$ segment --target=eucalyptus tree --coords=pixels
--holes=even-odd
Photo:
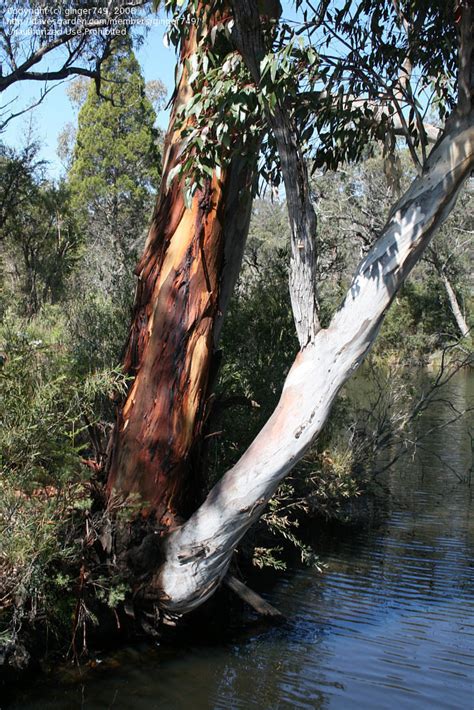
[[[137,269],[138,287],[124,367],[133,381],[118,414],[109,460],[108,485],[110,515],[121,504],[142,512],[127,560],[139,558],[143,574],[134,596],[155,599],[168,614],[187,613],[208,598],[226,577],[235,546],[262,511],[279,483],[301,458],[324,426],[338,391],[365,358],[398,291],[451,210],[474,165],[472,3],[465,0],[456,4],[423,1],[297,2],[297,21],[281,20],[279,3],[238,0],[231,2],[190,2],[186,11],[193,22],[176,23],[171,33],[180,44],[176,91],[165,147],[163,181],[144,253]],[[209,410],[221,324],[238,271],[247,231],[252,192],[259,174],[275,186],[284,181],[291,230],[290,290],[299,350],[283,385],[278,406],[246,452],[210,491],[204,502],[199,502],[199,446]],[[393,160],[398,135],[405,139],[418,175],[391,210],[374,243],[355,270],[350,287],[325,328],[321,326],[318,299],[318,249],[317,222],[309,188],[308,165],[332,167],[362,158],[373,140],[385,141],[387,161]],[[439,107],[441,126],[425,126],[423,106],[428,99]],[[167,1],[168,8],[178,12],[182,3]]]

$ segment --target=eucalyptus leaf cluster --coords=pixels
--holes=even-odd
[[[188,12],[195,17],[197,40],[195,53],[184,60],[179,71],[187,74],[193,97],[180,109],[178,124],[182,131],[183,145],[180,165],[170,177],[184,176],[188,202],[205,181],[228,164],[231,157],[249,141],[257,140],[261,148],[260,177],[275,186],[280,182],[279,159],[269,121],[277,105],[289,116],[302,149],[314,169],[336,169],[341,165],[362,160],[379,141],[385,144],[387,161],[395,154],[399,135],[403,135],[414,151],[425,149],[427,139],[423,121],[429,106],[435,109],[442,120],[455,104],[456,49],[456,23],[453,9],[441,0],[431,3],[420,0],[401,2],[329,2],[314,4],[302,0],[295,3],[297,20],[282,20],[268,32],[262,24],[267,50],[260,64],[258,81],[252,78],[236,48],[232,13],[218,2],[208,4],[168,2],[166,8],[182,17]],[[174,25],[173,41],[177,44],[189,31],[190,24]],[[212,21],[202,21],[207,12]]]
[[[196,26],[196,50],[179,65],[176,80],[178,86],[184,73],[192,94],[190,99],[179,108],[176,117],[176,127],[181,133],[182,145],[179,165],[168,174],[168,185],[177,176],[184,180],[186,201],[189,206],[193,197],[215,173],[218,179],[223,171],[227,168],[233,156],[238,154],[242,157],[253,160],[255,151],[250,150],[250,146],[256,146],[265,125],[259,107],[259,96],[241,57],[232,44],[232,31],[234,22],[231,16],[218,17],[209,27],[199,14]]]

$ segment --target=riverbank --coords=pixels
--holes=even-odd
[[[244,541],[237,563],[247,576],[253,565],[257,568],[268,567],[280,570],[294,568],[297,559],[321,567],[318,548],[312,544],[312,529],[331,530],[331,535],[338,539],[349,528],[353,535],[364,529],[374,529],[382,524],[390,510],[391,487],[377,473],[376,464],[381,471],[392,461],[396,463],[400,446],[396,426],[400,427],[399,411],[392,404],[403,396],[413,399],[405,380],[386,370],[370,381],[365,370],[353,381],[350,392],[342,393],[330,424],[317,448],[306,456],[301,467],[281,488],[256,528]],[[155,639],[155,621],[148,616],[154,610],[145,607],[136,619],[125,579],[107,579],[105,571],[87,559],[86,535],[93,534],[93,504],[83,505],[90,495],[76,492],[64,510],[72,511],[74,523],[66,537],[70,540],[68,558],[53,558],[39,570],[47,585],[41,593],[48,604],[48,616],[38,612],[30,598],[15,597],[10,608],[16,614],[15,604],[24,604],[17,626],[9,624],[14,633],[10,642],[3,636],[0,658],[0,673],[6,681],[15,681],[24,673],[47,666],[49,659],[80,656],[86,644],[93,656],[97,648],[139,641],[147,637]],[[53,495],[46,510],[48,515],[54,515],[56,499]],[[60,529],[45,526],[51,541]],[[390,389],[380,380],[381,376],[392,380]],[[357,426],[344,427],[344,422],[357,421]],[[220,595],[224,606],[229,607],[228,597]],[[35,495],[34,504],[41,504],[41,498]],[[88,479],[88,491],[92,490],[92,479]],[[88,574],[88,586],[82,584]]]
[[[415,456],[399,460],[384,476],[392,494],[383,524],[336,531],[319,527],[313,538],[324,572],[295,565],[275,576],[259,575],[258,591],[285,614],[285,621],[277,627],[230,625],[216,636],[208,632],[206,623],[192,636],[174,643],[169,639],[159,644],[127,647],[109,656],[100,656],[86,674],[39,679],[27,689],[24,680],[8,706],[13,710],[61,710],[65,707],[82,707],[93,710],[109,707],[142,710],[169,708],[290,707],[345,710],[349,705],[376,710],[393,707],[422,708],[469,707],[474,673],[474,593],[471,564],[474,554],[474,500],[465,473],[472,463],[467,422],[459,420],[430,440],[430,446],[418,449]],[[450,385],[450,399],[458,408],[473,400],[474,384],[473,376],[462,372]],[[422,416],[420,425],[427,432],[449,417],[450,407],[439,401]],[[454,471],[445,468],[439,457],[449,461]]]

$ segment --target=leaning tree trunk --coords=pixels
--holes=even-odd
[[[470,329],[464,317],[455,292],[448,277],[443,269],[441,267],[438,272],[444,286],[452,313],[462,337],[466,339],[469,335]]]
[[[198,606],[212,594],[225,576],[235,547],[258,517],[281,481],[300,459],[324,426],[338,391],[360,364],[374,341],[387,309],[413,267],[420,259],[431,238],[453,208],[460,187],[474,167],[474,136],[472,112],[451,119],[449,127],[430,155],[423,175],[416,179],[394,209],[378,240],[358,268],[346,297],[327,328],[319,330],[314,338],[297,356],[284,385],[280,400],[273,414],[244,455],[210,492],[206,500],[187,522],[166,538],[164,548],[166,560],[153,579],[151,592],[159,596],[162,607],[172,613],[186,613]]]
[[[195,51],[199,32],[209,32],[218,17],[214,15],[201,23],[199,29],[192,25],[182,47],[180,61],[182,72],[175,94],[172,114],[165,144],[162,185],[143,256],[137,268],[138,283],[132,324],[124,358],[125,371],[134,378],[125,401],[119,412],[113,435],[107,484],[110,506],[126,499],[146,515],[153,514],[157,523],[168,528],[195,510],[201,490],[201,482],[196,461],[200,438],[206,418],[214,355],[223,317],[239,271],[250,218],[253,168],[242,156],[233,160],[228,168],[213,176],[195,196],[189,208],[185,207],[183,181],[177,177],[170,179],[184,149],[181,131],[177,126],[177,113],[192,96],[186,61]],[[249,155],[258,153],[249,141]]]
[[[323,427],[339,389],[360,364],[376,337],[388,307],[435,232],[453,207],[460,187],[474,165],[474,134],[470,87],[470,63],[461,67],[459,107],[432,152],[422,173],[395,207],[381,235],[358,268],[346,298],[326,329],[320,329],[315,314],[314,283],[297,283],[298,279],[310,279],[314,271],[314,253],[311,248],[313,220],[292,218],[293,233],[302,230],[303,260],[293,259],[292,298],[306,298],[310,318],[298,319],[301,348],[289,373],[275,411],[244,455],[210,492],[206,500],[187,521],[163,538],[164,563],[136,593],[159,600],[161,607],[171,613],[188,613],[209,597],[225,577],[236,544],[260,514],[282,479],[298,462]],[[189,459],[204,419],[212,356],[232,278],[226,281],[225,252],[232,253],[234,276],[243,245],[233,246],[230,204],[240,198],[234,189],[239,180],[231,167],[221,179],[215,176],[186,210],[182,196],[182,185],[175,180],[167,190],[166,177],[180,159],[180,138],[172,120],[167,142],[165,180],[145,252],[139,268],[139,286],[126,363],[135,378],[118,420],[109,481],[110,496],[138,494],[140,505],[155,513],[158,520],[170,528],[177,513],[186,512],[185,498],[190,490]],[[309,205],[304,180],[292,203],[295,210]],[[286,147],[288,161],[281,156],[282,169],[289,171],[299,159],[291,144]],[[190,98],[185,70],[175,99],[178,104]],[[273,127],[282,145],[291,127],[278,118]],[[241,6],[256,8],[255,0],[241,0],[233,5],[235,14]],[[471,62],[472,46],[469,32],[464,44]],[[182,51],[192,52],[193,33]],[[248,31],[240,22],[241,37]],[[245,232],[247,212],[240,231]]]

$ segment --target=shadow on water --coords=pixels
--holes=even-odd
[[[77,674],[55,683],[49,680],[31,690],[19,691],[10,707],[35,710],[78,708],[94,709],[230,708],[373,708],[378,710],[398,708],[472,708],[474,693],[474,533],[472,489],[459,483],[471,462],[470,442],[465,423],[460,421],[444,430],[437,430],[427,446],[412,458],[403,458],[388,476],[392,495],[390,511],[382,527],[330,538],[319,543],[319,553],[327,568],[322,575],[313,570],[295,570],[282,577],[272,589],[271,600],[286,616],[287,621],[278,627],[254,626],[228,635],[226,641],[123,650],[78,681]],[[474,378],[463,372],[451,382],[449,395],[462,409],[473,396]],[[445,405],[437,403],[425,414],[422,424],[427,430],[446,417]],[[443,468],[439,456],[448,460],[455,472]]]

